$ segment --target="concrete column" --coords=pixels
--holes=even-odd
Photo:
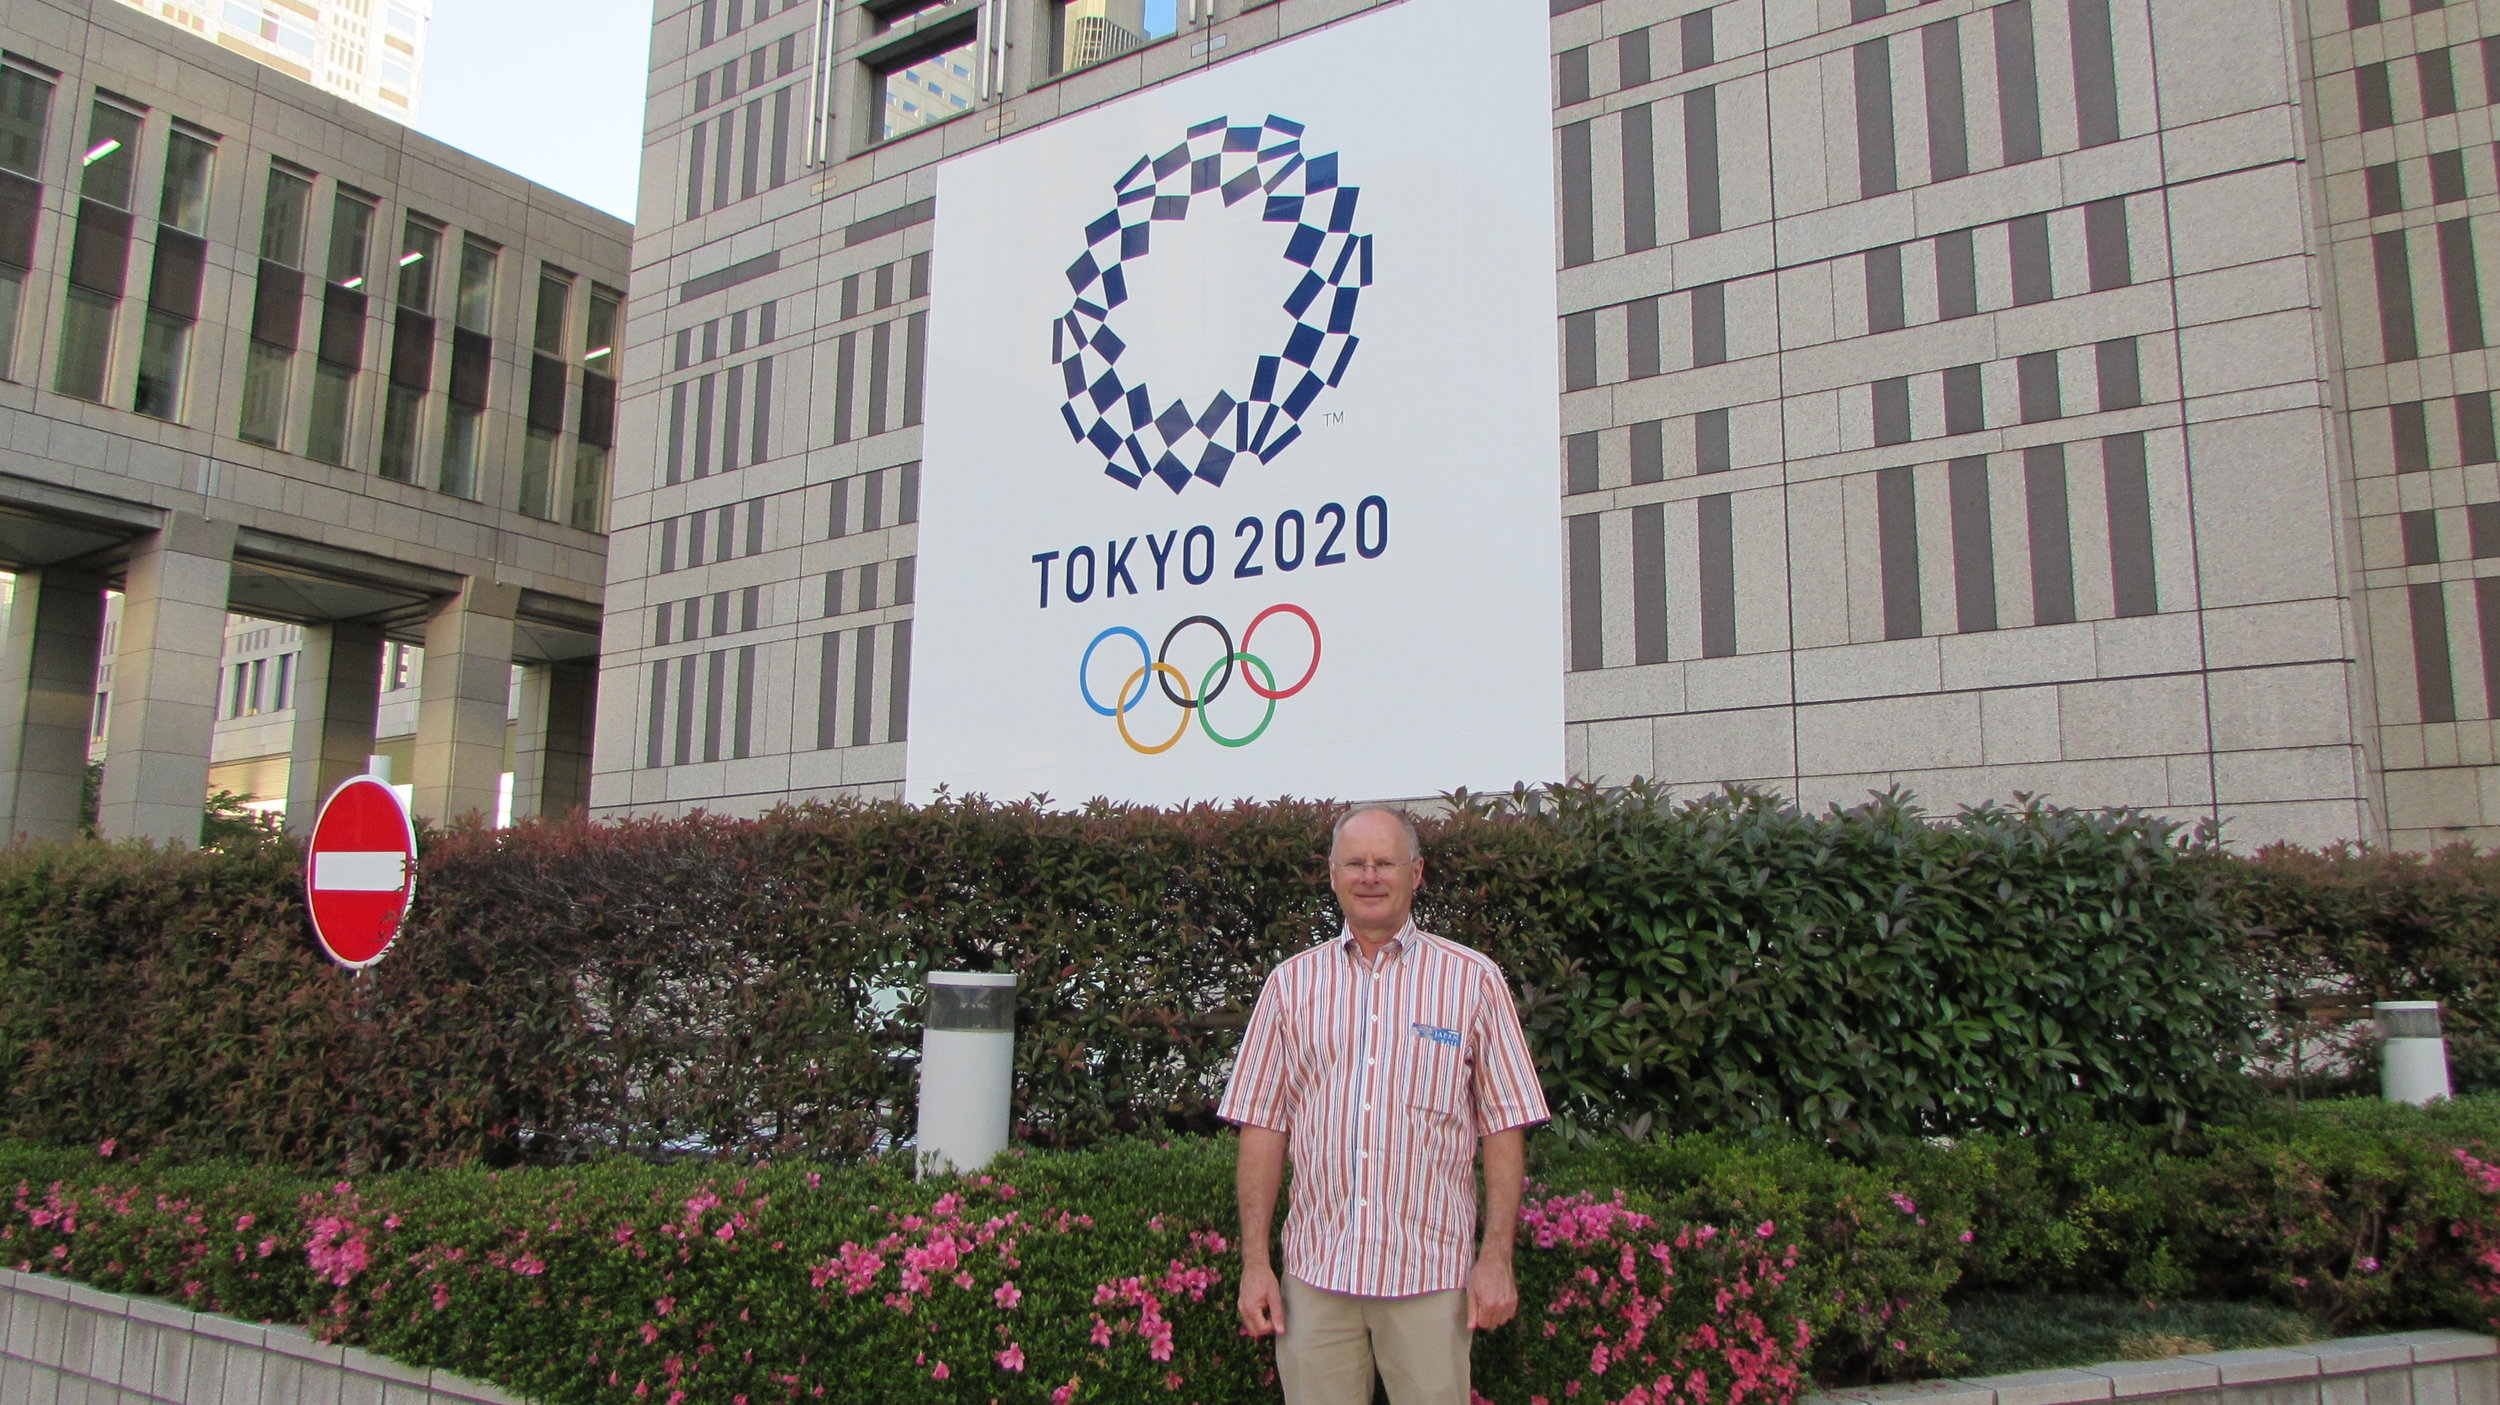
[[[519,587],[470,578],[461,594],[442,604],[427,624],[412,779],[414,812],[442,825],[477,810],[492,818],[497,804],[511,700],[510,671]]]
[[[596,685],[595,664],[570,662],[524,666],[513,758],[514,780],[513,817],[561,817],[587,805]]]
[[[0,647],[0,843],[14,836],[46,840],[75,839],[78,834],[105,605],[105,582],[95,574],[55,568],[18,574]]]
[[[294,720],[287,793],[287,823],[291,831],[309,834],[324,799],[342,782],[364,772],[375,745],[383,639],[380,627],[353,621],[305,626],[294,697]]]
[[[199,842],[210,765],[236,527],[176,512],[157,533],[143,540],[128,564],[118,638],[98,825],[101,837],[194,845]]]

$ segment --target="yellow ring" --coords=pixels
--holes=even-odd
[[[1115,712],[1115,722],[1123,739],[1133,750],[1145,755],[1155,755],[1170,750],[1186,734],[1192,714],[1187,706],[1182,707],[1179,724],[1172,736],[1159,746],[1143,746],[1130,734],[1125,722],[1125,715],[1128,710],[1125,701],[1130,689],[1145,679],[1149,669],[1142,667],[1130,675],[1122,685],[1117,696],[1120,704]],[[1168,663],[1156,662],[1150,667],[1178,683],[1184,704],[1191,700],[1189,684],[1184,674]]]

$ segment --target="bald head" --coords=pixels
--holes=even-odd
[[[1391,830],[1402,836],[1404,848],[1401,858],[1411,861],[1420,857],[1420,839],[1412,821],[1402,810],[1382,804],[1364,804],[1351,807],[1339,816],[1332,827],[1330,857],[1333,862],[1343,848],[1349,831],[1360,823],[1366,836],[1379,835],[1383,837]]]

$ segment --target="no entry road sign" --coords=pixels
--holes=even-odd
[[[380,960],[396,937],[414,895],[416,841],[408,811],[396,792],[380,778],[365,774],[344,782],[325,802],[313,827],[305,876],[308,905],[315,934],[326,952],[341,965],[359,970]]]

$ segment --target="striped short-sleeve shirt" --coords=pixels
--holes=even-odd
[[[1218,1114],[1226,1120],[1287,1133],[1294,1174],[1283,1243],[1285,1271],[1316,1288],[1366,1296],[1404,1296],[1463,1287],[1472,1261],[1477,1210],[1473,1161],[1480,1136],[1545,1120],[1548,1113],[1509,988],[1497,964],[1472,949],[1421,931],[1410,922],[1374,963],[1366,965],[1350,932],[1283,961],[1271,972],[1254,1011]]]

